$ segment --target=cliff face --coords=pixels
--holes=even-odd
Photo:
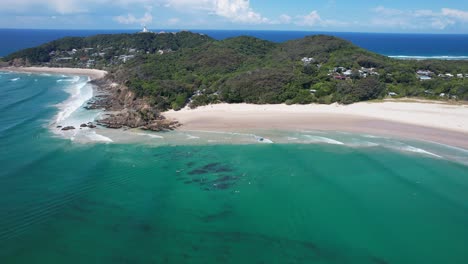
[[[98,120],[98,124],[102,125],[108,128],[120,128],[124,127],[135,128],[139,128],[147,130],[158,131],[172,130],[178,127],[179,123],[165,119],[156,108],[149,103],[147,98],[143,97],[137,98],[134,92],[133,92],[123,85],[112,82],[109,78],[92,81],[94,82],[91,82],[99,88],[99,94],[88,104],[87,109],[98,109],[103,108],[109,112],[103,119]]]

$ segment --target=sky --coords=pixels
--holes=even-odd
[[[281,30],[361,32],[418,33],[445,33],[468,34],[468,0],[446,0],[442,1],[420,0],[384,0],[380,1],[358,0],[353,1],[347,0],[216,0],[0,0],[0,28],[59,29],[137,29],[145,25],[151,29],[218,29]]]

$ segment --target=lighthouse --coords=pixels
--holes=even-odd
[[[142,31],[140,32],[143,33],[152,33],[146,28],[148,27],[144,26]]]

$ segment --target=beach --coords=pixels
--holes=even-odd
[[[165,117],[179,121],[182,125],[181,130],[192,131],[225,131],[234,132],[254,130],[289,130],[294,131],[303,130],[338,131],[379,135],[421,140],[430,141],[464,148],[468,148],[468,105],[453,105],[435,102],[413,102],[385,101],[383,102],[365,102],[348,105],[283,105],[219,104],[200,107],[193,109],[186,108],[180,111],[170,111],[163,113]]]
[[[57,74],[74,75],[89,76],[91,80],[99,79],[104,77],[107,73],[106,71],[93,69],[71,68],[62,68],[42,67],[7,67],[3,68],[0,68],[0,71],[22,72],[27,73],[40,73]]]

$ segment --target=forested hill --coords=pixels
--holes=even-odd
[[[204,35],[187,32],[157,34],[149,33],[135,34],[105,35],[83,38],[66,38],[49,43],[36,48],[20,51],[10,55],[6,59],[12,64],[39,64],[51,66],[100,68],[107,70],[111,73],[109,77],[129,87],[140,97],[146,97],[159,109],[179,109],[189,103],[194,106],[218,102],[276,103],[305,104],[314,102],[323,103],[341,102],[348,103],[379,98],[411,96],[445,100],[468,100],[468,61],[414,61],[396,60],[367,51],[339,38],[323,35],[311,36],[282,43],[275,43],[245,36],[218,41]]]

